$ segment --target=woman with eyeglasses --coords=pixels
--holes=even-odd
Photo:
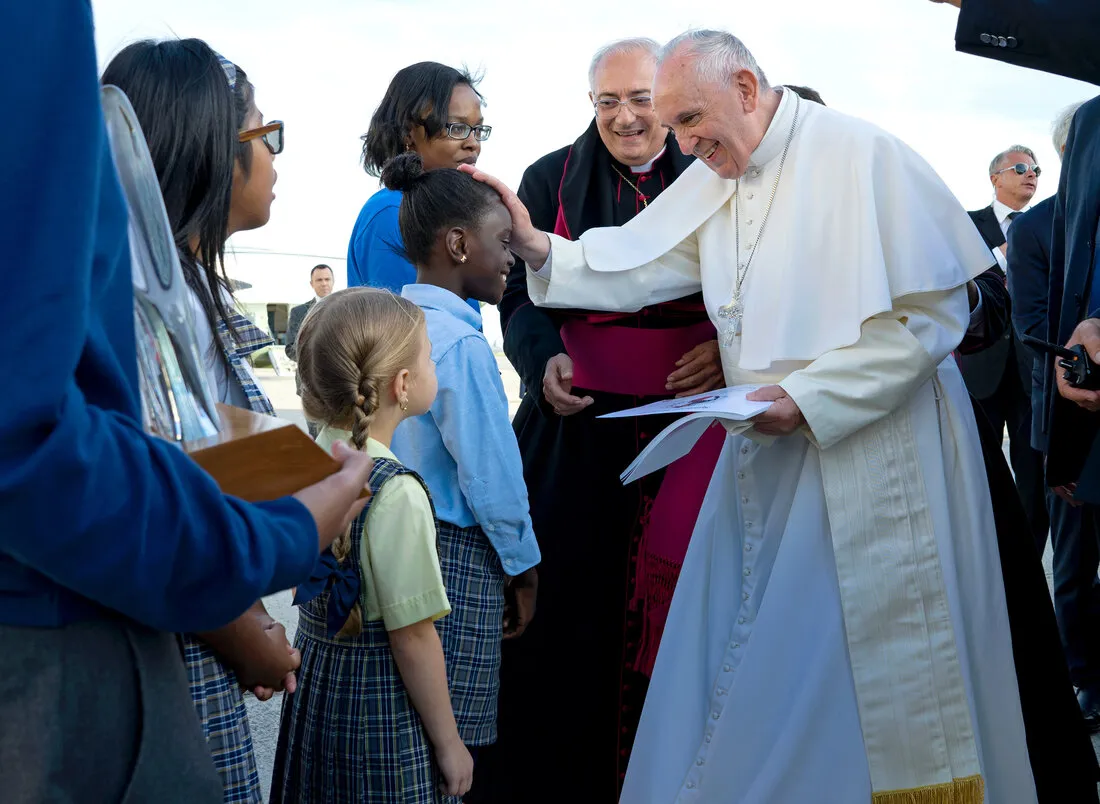
[[[269,220],[276,174],[273,158],[283,149],[283,123],[264,123],[245,72],[197,39],[131,43],[109,63],[101,82],[119,87],[130,99],[148,143],[179,254],[182,271],[192,294],[194,327],[220,402],[272,415],[274,410],[252,373],[245,356],[273,341],[236,310],[223,261],[226,239],[236,232],[262,227]],[[222,779],[224,802],[262,802],[262,795],[242,689],[248,689],[265,701],[278,690],[294,690],[299,657],[287,642],[285,631],[258,602],[236,621],[214,632],[181,635],[191,694],[215,765]]]
[[[411,151],[419,154],[425,171],[440,168],[456,168],[462,164],[476,164],[482,144],[490,135],[491,127],[484,124],[481,94],[476,90],[477,79],[468,73],[434,62],[421,62],[402,69],[394,76],[363,137],[362,162],[367,174],[380,178],[384,164],[401,153]],[[347,259],[348,287],[363,285],[389,289],[398,294],[405,285],[416,282],[416,270],[405,254],[398,221],[402,192],[382,188],[366,202],[353,229]],[[470,306],[480,310],[478,301],[468,300]]]

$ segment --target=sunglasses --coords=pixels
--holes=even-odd
[[[1034,172],[1037,177],[1041,175],[1041,168],[1037,165],[1030,165],[1026,163],[1017,163],[997,171],[996,172],[997,174],[1005,172],[1013,169],[1018,175],[1025,175],[1029,170]]]
[[[238,142],[243,143],[260,137],[272,155],[278,155],[284,150],[284,121],[274,121],[260,127],[238,133]]]

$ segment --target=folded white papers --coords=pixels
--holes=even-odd
[[[732,387],[719,389],[678,399],[663,400],[634,408],[603,415],[597,418],[618,418],[647,415],[708,413],[718,418],[736,421],[741,421],[759,414],[770,406],[771,402],[748,401],[745,396],[763,386],[756,385],[740,385]]]
[[[664,429],[650,442],[620,476],[621,482],[626,484],[660,469],[687,454],[706,430],[716,422],[720,422],[732,435],[752,427],[750,419],[766,410],[773,403],[746,400],[746,395],[762,386],[742,385],[678,399],[666,400],[631,409],[603,415],[597,418],[619,418],[634,416],[683,413],[687,414]]]

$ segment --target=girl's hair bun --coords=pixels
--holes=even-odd
[[[419,178],[424,175],[423,163],[420,156],[414,152],[410,151],[398,155],[387,162],[383,169],[381,177],[384,186],[388,189],[401,192],[407,192],[411,190]]]

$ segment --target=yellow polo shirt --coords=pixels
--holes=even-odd
[[[387,630],[396,630],[427,619],[436,620],[450,613],[451,609],[443,583],[437,547],[437,530],[428,497],[422,485],[411,475],[401,475],[388,480],[373,498],[367,511],[363,535],[360,545],[360,560],[365,602],[364,618],[368,621],[382,620]],[[350,432],[325,427],[317,437],[317,443],[329,452],[334,442],[340,440],[350,443]],[[378,441],[368,438],[365,451],[374,459],[384,458],[400,463],[391,451]]]

